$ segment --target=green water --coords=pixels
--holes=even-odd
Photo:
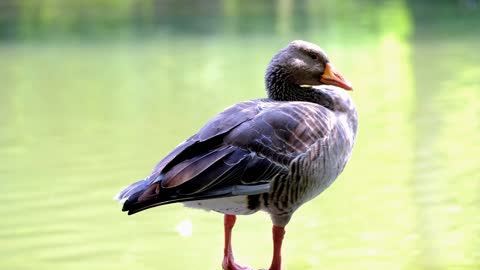
[[[8,40],[0,43],[0,270],[45,269],[220,269],[223,240],[223,217],[219,214],[186,209],[179,205],[162,206],[130,217],[120,211],[120,206],[111,199],[122,187],[147,175],[156,162],[218,112],[235,102],[264,96],[263,74],[270,57],[292,39],[301,38],[317,43],[326,50],[336,68],[354,84],[353,96],[360,114],[359,135],[352,159],[338,181],[319,197],[301,208],[287,227],[284,255],[286,269],[354,269],[358,270],[415,269],[480,269],[480,80],[480,16],[478,8],[468,8],[456,2],[435,6],[393,1],[389,4],[328,4],[332,12],[327,12],[314,1],[306,1],[307,10],[288,13],[289,7],[272,8],[282,19],[274,25],[259,16],[226,16],[224,24],[215,26],[207,33],[175,32],[159,32],[139,37],[127,33],[106,38],[60,35]],[[270,219],[264,213],[239,218],[234,233],[234,248],[238,262],[258,268],[269,266],[271,253]],[[183,221],[192,222],[192,235],[183,238],[175,228]],[[224,12],[235,12],[235,6],[226,5]],[[257,27],[249,25],[251,19]]]

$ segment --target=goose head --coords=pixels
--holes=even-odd
[[[347,80],[333,67],[324,51],[318,46],[312,43],[300,40],[297,40],[292,42],[286,47],[278,52],[272,59],[267,69],[265,80],[268,93],[271,98],[283,100],[286,97],[298,95],[300,93],[299,88],[306,86],[310,86],[331,85],[339,87],[345,90],[352,90],[352,84]]]

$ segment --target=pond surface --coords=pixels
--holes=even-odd
[[[345,269],[368,270],[403,269],[480,269],[480,52],[480,21],[472,25],[473,18],[480,18],[479,9],[472,9],[456,4],[427,7],[393,0],[389,5],[340,5],[331,16],[340,16],[361,9],[360,20],[348,19],[327,23],[324,18],[314,16],[320,9],[292,15],[291,20],[283,20],[268,34],[270,27],[265,21],[264,33],[250,33],[239,23],[250,19],[237,16],[209,35],[189,33],[160,33],[139,39],[130,36],[108,39],[51,39],[11,40],[0,43],[0,213],[0,269],[103,269],[220,269],[223,240],[223,217],[219,214],[183,208],[179,205],[168,205],[130,216],[125,215],[111,198],[124,186],[146,176],[155,164],[174,147],[196,131],[210,118],[227,106],[243,100],[264,97],[263,74],[272,55],[290,41],[299,38],[315,42],[325,49],[337,69],[354,84],[355,91],[351,93],[358,107],[360,119],[359,135],[352,159],[339,179],[319,197],[302,207],[288,224],[284,252],[286,269]],[[239,218],[234,233],[234,248],[239,262],[258,268],[269,266],[271,254],[270,220],[264,213]],[[192,232],[182,236],[178,231],[178,224],[192,224]]]

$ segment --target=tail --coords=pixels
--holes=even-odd
[[[131,215],[150,208],[154,207],[178,202],[182,202],[202,200],[243,195],[261,194],[267,192],[270,188],[270,183],[247,186],[238,185],[240,186],[221,187],[194,194],[179,194],[175,188],[169,189],[163,189],[160,185],[162,174],[153,181],[147,178],[134,183],[124,189],[113,198],[119,201],[123,204],[122,211],[127,212]]]
[[[186,199],[180,198],[176,198],[179,196],[172,195],[172,192],[164,191],[160,194],[159,193],[161,176],[159,176],[152,182],[150,177],[141,180],[134,183],[130,185],[125,188],[114,197],[114,200],[116,200],[123,204],[122,211],[124,212],[128,212],[128,216],[144,210],[157,206],[187,200],[192,200],[192,198]]]
[[[123,204],[128,200],[136,200],[142,192],[146,190],[147,189],[149,185],[147,180],[148,178],[147,179],[143,179],[130,185],[125,188],[114,197],[114,201],[115,199]]]

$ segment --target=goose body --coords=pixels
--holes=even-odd
[[[225,213],[225,238],[224,269],[246,269],[235,264],[231,249],[230,234],[237,215],[247,215],[261,210],[269,213],[273,221],[274,254],[270,270],[280,270],[280,249],[285,227],[296,209],[325,190],[343,170],[351,154],[357,132],[357,113],[351,98],[344,89],[351,89],[350,84],[334,70],[323,51],[316,45],[302,41],[294,41],[273,58],[267,70],[265,81],[269,98],[241,102],[228,108],[210,120],[194,135],[179,145],[159,162],[148,177],[129,186],[117,195],[117,199],[124,201],[123,210],[131,214],[156,206],[182,201],[186,206]]]
[[[232,113],[239,106],[256,112],[253,118],[242,123],[224,135],[224,145],[238,147],[242,150],[249,150],[244,153],[244,158],[253,155],[267,160],[272,163],[270,172],[260,164],[254,169],[265,174],[256,176],[254,180],[248,176],[240,175],[238,186],[233,185],[231,192],[234,196],[236,187],[243,187],[244,192],[252,188],[251,194],[205,200],[185,202],[186,206],[208,210],[213,210],[224,214],[239,215],[251,214],[259,210],[267,211],[276,219],[287,218],[302,204],[318,195],[332,183],[344,168],[352,150],[357,126],[356,119],[356,111],[348,95],[344,91],[332,86],[322,86],[323,91],[334,91],[352,105],[344,112],[333,112],[320,105],[308,102],[278,102],[270,100],[263,100],[251,101],[238,104],[217,116],[225,120],[225,114],[238,116],[238,112]],[[265,190],[261,193],[255,189],[259,187]],[[269,138],[265,138],[269,134],[273,135]]]

